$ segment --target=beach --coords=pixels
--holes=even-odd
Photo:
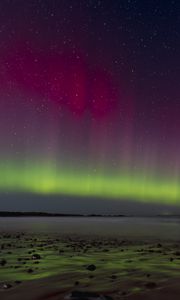
[[[175,235],[173,239],[158,238],[157,237],[146,238],[141,236],[133,238],[129,236],[125,237],[117,234],[101,234],[93,232],[90,234],[84,234],[80,230],[73,233],[67,232],[54,232],[43,229],[19,231],[15,228],[13,229],[7,226],[7,230],[1,232],[0,247],[0,299],[5,300],[28,299],[26,300],[65,299],[135,299],[179,299],[180,291],[180,244]],[[81,220],[82,223],[87,221]]]

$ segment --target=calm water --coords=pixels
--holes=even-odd
[[[91,218],[85,217],[84,218],[78,217],[63,217],[59,218],[53,217],[54,218],[46,217],[23,217],[19,218],[12,217],[8,218],[0,218],[0,232],[21,231],[33,233],[50,233],[71,234],[84,234],[88,235],[93,234],[105,236],[116,236],[126,238],[148,238],[169,239],[180,240],[180,219],[176,218],[154,218],[131,217],[113,218],[95,217]]]

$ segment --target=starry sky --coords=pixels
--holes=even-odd
[[[58,210],[65,212],[79,212],[83,211],[100,212],[128,211],[133,212],[151,210],[167,212],[180,207],[180,132],[180,63],[179,59],[180,47],[180,2],[176,0],[154,0],[150,1],[124,0],[80,0],[76,1],[68,0],[0,0],[0,7],[0,209]]]

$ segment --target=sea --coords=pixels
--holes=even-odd
[[[88,236],[91,235],[107,237],[114,237],[126,239],[136,239],[141,240],[148,239],[171,240],[180,240],[180,217],[161,217],[0,217],[0,233],[9,232],[20,232],[36,234],[46,233],[50,235],[52,234],[78,235],[84,235]]]

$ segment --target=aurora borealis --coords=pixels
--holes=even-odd
[[[179,138],[180,126],[180,90],[179,86],[180,70],[179,54],[180,50],[180,20],[178,12],[180,8],[179,1],[137,1],[133,0],[125,1],[89,0],[83,1],[61,0],[27,1],[15,0],[10,1],[2,0],[0,6],[0,193],[16,194],[23,193],[35,195],[63,195],[79,197],[94,197],[100,198],[103,204],[104,199],[111,199],[176,205],[180,205],[180,142]]]
[[[126,175],[125,172],[117,176],[106,176],[103,174],[99,174],[91,175],[86,173],[84,174],[79,172],[77,173],[64,170],[60,173],[46,166],[31,167],[30,165],[25,168],[15,168],[11,163],[8,169],[7,164],[4,170],[2,167],[3,180],[1,180],[0,185],[1,190],[6,189],[10,191],[25,192],[30,192],[38,194],[53,194],[57,195],[60,194],[76,196],[88,196],[105,198],[124,199],[137,199],[144,202],[149,201],[158,201],[166,203],[178,204],[178,200],[180,196],[180,189],[177,181],[164,181],[149,177],[147,178],[137,174],[133,176],[132,175]]]

